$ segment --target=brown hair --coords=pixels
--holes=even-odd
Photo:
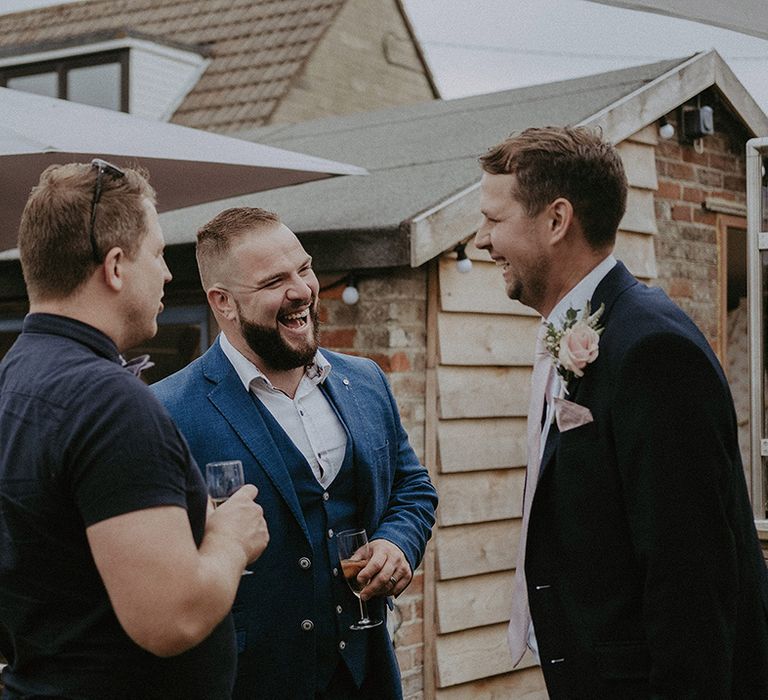
[[[240,207],[224,210],[198,230],[197,234],[196,255],[198,266],[203,287],[207,290],[209,285],[213,283],[212,276],[217,269],[219,264],[229,251],[233,243],[243,235],[259,228],[265,228],[270,224],[279,224],[280,220],[278,214],[264,209],[252,207]]]
[[[37,185],[32,189],[21,218],[18,242],[21,265],[30,300],[62,299],[75,291],[91,274],[96,264],[89,238],[93,194],[96,186],[97,169],[89,164],[71,163],[50,166],[44,170]],[[155,193],[148,181],[146,172],[140,169],[126,169],[124,177],[114,177],[107,172],[102,175],[102,191],[93,232],[98,248],[102,255],[114,247],[121,247],[128,257],[135,255],[146,232],[144,200],[155,203]]]
[[[559,196],[570,201],[587,241],[593,249],[599,250],[614,243],[617,229],[626,209],[627,182],[621,159],[612,145],[604,141],[598,133],[583,127],[542,127],[527,129],[504,140],[479,159],[483,170],[492,174],[515,174],[517,182],[515,190],[510,194],[525,207],[528,216],[535,216]]]

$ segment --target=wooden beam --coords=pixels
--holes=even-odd
[[[438,425],[438,439],[440,470],[442,474],[524,466],[527,462],[526,431],[526,418],[486,418],[484,419],[459,419],[440,421]]]
[[[527,416],[530,392],[530,371],[528,367],[490,367],[440,366],[437,371],[437,378],[439,397],[438,410],[440,419]]]
[[[521,522],[518,518],[500,521],[439,528],[436,537],[437,560],[436,568],[439,580],[445,580],[513,569],[515,567]]]
[[[525,468],[501,470],[461,474],[442,475],[440,481],[440,494],[441,502],[438,511],[438,522],[440,527],[454,525],[492,521],[521,517],[522,497],[525,480]]]
[[[627,137],[627,141],[655,146],[658,144],[658,131],[656,123],[652,124],[649,124]]]
[[[506,571],[441,582],[437,583],[437,614],[438,630],[440,634],[447,633],[508,621],[514,583],[514,572]]]
[[[441,313],[438,318],[440,362],[445,365],[532,365],[536,337],[540,322],[539,318],[466,313]]]
[[[507,623],[493,625],[439,636],[437,642],[438,687],[442,688],[512,671],[512,660],[508,649],[506,635]],[[525,668],[536,665],[530,653],[526,654],[517,668]]]
[[[636,277],[644,279],[652,279],[657,277],[657,269],[655,251],[655,239],[653,235],[623,231],[618,231],[614,255],[624,263],[629,271]]]
[[[625,214],[619,225],[619,230],[652,234],[658,232],[655,210],[654,194],[652,190],[647,190],[630,187],[627,194],[627,205]]]
[[[754,136],[763,136],[768,134],[768,117],[735,75],[728,65],[716,51],[712,51],[714,59],[715,82],[725,101],[732,109],[737,117]]]
[[[436,696],[436,700],[548,700],[549,696],[546,690],[544,679],[540,668],[537,666],[510,673],[438,690]]]
[[[482,218],[480,212],[479,170],[478,181],[416,216],[409,222],[410,240],[410,263],[412,267],[417,267],[456,245],[460,241],[474,233],[479,228]]]

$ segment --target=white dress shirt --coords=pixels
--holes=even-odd
[[[334,408],[329,402],[320,387],[331,371],[331,365],[318,349],[315,355],[313,363],[304,373],[293,398],[273,386],[269,379],[249,360],[230,343],[225,334],[221,333],[219,337],[222,350],[233,366],[245,388],[261,401],[307,460],[317,481],[326,489],[338,474],[345,456],[347,440],[346,432]]]

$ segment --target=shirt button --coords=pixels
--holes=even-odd
[[[305,570],[310,568],[311,566],[311,561],[309,558],[305,557],[301,557],[298,562],[300,567],[301,568]]]
[[[303,417],[304,413],[303,410],[299,410],[299,415]]]
[[[334,534],[334,533],[333,529],[329,529],[327,535],[328,533],[328,538],[332,538]]]
[[[330,496],[328,492],[324,492],[322,496],[322,498],[324,501],[328,501],[330,498]]]
[[[344,650],[346,646],[345,640],[344,642],[343,640],[339,642],[339,646],[338,644],[340,650]]]
[[[343,610],[342,611],[342,606],[338,605],[336,607],[336,612],[339,614],[341,614]]]
[[[348,379],[346,378],[345,377],[342,381],[343,384],[348,386],[350,383]]]
[[[304,631],[312,631],[314,627],[314,623],[310,620],[306,619],[301,622],[301,629]]]

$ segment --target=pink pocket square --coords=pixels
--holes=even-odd
[[[555,407],[555,415],[559,431],[564,432],[592,422],[594,419],[590,410],[586,407],[562,398],[557,397],[554,399]]]

